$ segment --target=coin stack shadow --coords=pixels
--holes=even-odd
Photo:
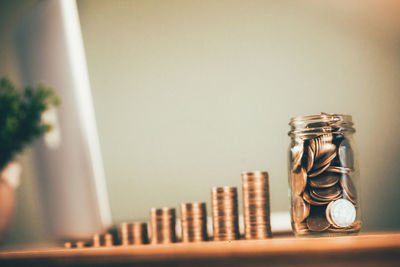
[[[151,236],[151,244],[164,244],[173,243],[177,242],[176,231],[175,229],[176,225],[176,212],[175,208],[152,208],[150,211]]]
[[[342,134],[332,134],[328,133],[317,136],[305,137],[302,139],[297,140],[297,144],[292,148],[292,169],[291,173],[292,203],[292,221],[293,227],[298,234],[305,234],[309,232],[345,232],[358,231],[361,226],[361,221],[356,221],[357,195],[356,189],[350,176],[354,170],[353,153],[351,149],[349,141]],[[335,216],[334,211],[339,215]]]
[[[132,245],[148,244],[149,242],[148,238],[147,223],[140,222],[137,222],[133,223],[121,223],[120,228],[120,235],[121,245],[125,246]]]
[[[193,203],[182,203],[180,206],[181,230],[182,230],[182,242],[200,242],[208,240],[207,227],[207,220],[206,203],[202,202],[197,202]]]
[[[243,204],[244,228],[245,239],[263,239],[271,237],[270,216],[269,187],[269,178],[267,172],[261,172],[243,172],[242,175]]]
[[[211,188],[212,221],[213,223],[213,241],[226,241],[238,239],[240,238],[238,219],[238,196],[236,187],[230,187],[227,186],[223,187],[215,187]]]

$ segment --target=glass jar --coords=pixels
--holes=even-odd
[[[359,196],[359,172],[353,137],[354,131],[351,115],[321,113],[321,115],[304,116],[292,118],[289,124],[291,128],[288,134],[291,139],[289,150],[288,170],[289,174],[289,193],[291,205],[291,222],[293,231],[296,236],[323,235],[331,236],[357,233],[361,227],[361,222]]]

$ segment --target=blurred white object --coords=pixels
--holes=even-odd
[[[52,123],[55,128],[34,146],[36,165],[38,172],[39,197],[41,201],[46,232],[50,233],[50,238],[59,239],[63,238],[72,239],[86,238],[97,232],[102,231],[111,224],[111,218],[101,155],[98,138],[87,69],[77,9],[76,2],[71,0],[63,0],[57,1],[45,0],[37,2],[30,12],[22,22],[17,32],[17,43],[16,48],[20,63],[22,79],[27,85],[35,85],[42,82],[49,86],[53,87],[61,98],[63,104],[56,110],[51,110],[42,117],[43,120]]]
[[[14,190],[18,188],[20,184],[20,178],[22,169],[20,164],[14,161],[8,164],[0,174],[0,180],[2,180],[4,181]]]

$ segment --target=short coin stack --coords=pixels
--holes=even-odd
[[[197,202],[193,203],[182,203],[180,206],[181,228],[182,230],[182,242],[200,242],[208,240],[207,227],[207,220],[206,203],[202,202]]]
[[[263,239],[271,237],[270,216],[269,189],[269,178],[267,172],[261,172],[243,172],[242,175],[243,203],[244,222],[245,232],[245,239]]]
[[[125,246],[129,245],[133,245],[146,244],[149,242],[148,237],[147,227],[147,223],[140,222],[137,222],[133,223],[122,223],[120,226],[120,237],[121,245]]]
[[[292,221],[293,227],[296,233],[301,234],[312,232],[349,232],[359,230],[361,225],[360,221],[356,221],[357,193],[351,178],[351,175],[354,170],[353,157],[353,153],[348,139],[343,134],[326,133],[321,135],[304,136],[298,139],[296,144],[291,151],[291,165],[292,169],[290,175],[292,194]],[[330,127],[334,128],[336,125],[322,125],[321,127]]]
[[[175,208],[152,208],[150,211],[151,238],[151,244],[162,244],[173,243],[177,242],[176,231],[175,229],[176,225],[176,212]]]
[[[213,187],[211,190],[211,197],[213,229],[213,241],[225,241],[239,239],[240,235],[239,233],[238,214],[238,196],[236,187],[229,187]]]

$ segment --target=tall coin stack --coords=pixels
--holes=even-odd
[[[152,208],[150,212],[151,236],[151,244],[162,244],[173,243],[177,242],[176,231],[175,232],[176,222],[176,212],[175,208]]]
[[[239,231],[238,216],[238,196],[236,187],[230,187],[227,186],[223,187],[213,187],[211,190],[212,210],[213,232],[213,241],[225,241],[239,239],[240,235]]]
[[[130,245],[134,245],[145,244],[149,243],[148,236],[147,227],[147,223],[137,222],[135,223],[122,223],[120,226],[120,235],[121,245],[125,246]]]
[[[245,234],[245,239],[263,239],[271,237],[270,216],[269,189],[269,178],[267,172],[261,172],[242,172],[243,205]]]
[[[203,202],[197,202],[193,203],[182,203],[180,206],[181,228],[182,230],[182,242],[200,242],[208,240],[207,227],[207,219],[206,204]]]

